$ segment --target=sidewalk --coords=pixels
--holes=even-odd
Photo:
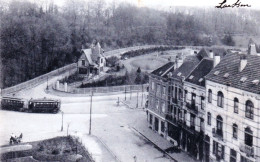
[[[160,135],[149,128],[146,119],[144,115],[144,118],[141,119],[137,122],[130,125],[134,130],[150,141],[161,150],[165,151],[168,148],[173,147],[173,144],[168,141],[164,138],[160,136]],[[179,162],[198,162],[195,160],[191,157],[185,152],[181,151],[180,153],[167,153],[171,158]]]
[[[81,142],[85,147],[86,149],[95,161],[96,162],[104,162],[106,161],[115,162],[119,161],[111,151],[104,143],[103,141],[102,141],[97,137],[96,136],[79,133],[72,133],[73,136],[78,137]]]

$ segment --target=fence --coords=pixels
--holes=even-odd
[[[50,72],[35,78],[19,84],[14,86],[3,89],[2,90],[2,95],[10,94],[21,90],[23,89],[27,89],[32,88],[47,80],[47,79],[51,79],[51,77],[58,75],[62,73],[65,73],[66,71],[70,71],[77,68],[77,64],[75,63],[68,65],[63,67]]]
[[[63,84],[59,84],[59,87],[57,87],[57,84],[53,84],[53,89],[59,91],[66,92],[66,93],[79,94],[90,94],[91,92],[96,93],[105,93],[122,92],[127,92],[125,93],[140,91],[146,92],[148,87],[148,84],[136,85],[129,85],[119,86],[101,87],[83,88],[76,88],[68,86],[66,91],[65,90],[65,86]]]

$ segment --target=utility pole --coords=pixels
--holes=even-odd
[[[130,101],[132,96],[131,86],[130,84]]]
[[[143,83],[142,85],[142,93],[141,104],[141,108],[143,105]]]
[[[64,113],[65,112],[61,111],[62,115],[62,120],[61,131],[63,131],[63,117]]]
[[[125,101],[126,99],[126,85],[125,87]]]
[[[138,108],[138,90],[137,93],[137,103],[136,108]]]
[[[92,108],[92,101],[93,91],[91,91],[91,95],[90,108],[90,120],[89,131],[89,135],[91,135],[91,122]]]

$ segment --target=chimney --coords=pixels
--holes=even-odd
[[[239,70],[239,72],[244,71],[242,70],[246,67],[247,63],[246,55],[241,55],[243,56],[240,56]]]
[[[176,56],[175,63],[175,68],[173,69],[176,69],[180,67],[183,63],[183,59],[182,56]]]
[[[255,44],[250,44],[249,47],[249,54],[252,55],[257,55],[256,46]]]
[[[214,55],[213,51],[211,50],[210,49],[209,56],[209,57],[213,59]]]
[[[214,58],[214,68],[218,63],[219,65],[220,60],[220,56],[219,55],[215,55]]]

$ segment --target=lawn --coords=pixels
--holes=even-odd
[[[150,72],[154,70],[167,63],[168,62],[168,58],[171,58],[171,61],[174,61],[176,56],[178,53],[182,53],[185,55],[189,55],[194,52],[193,50],[189,49],[185,48],[187,49],[179,50],[172,50],[160,52],[155,52],[140,56],[133,57],[126,60],[121,60],[122,62],[125,66],[128,71],[132,71],[132,70],[136,71],[139,66],[143,72]]]

